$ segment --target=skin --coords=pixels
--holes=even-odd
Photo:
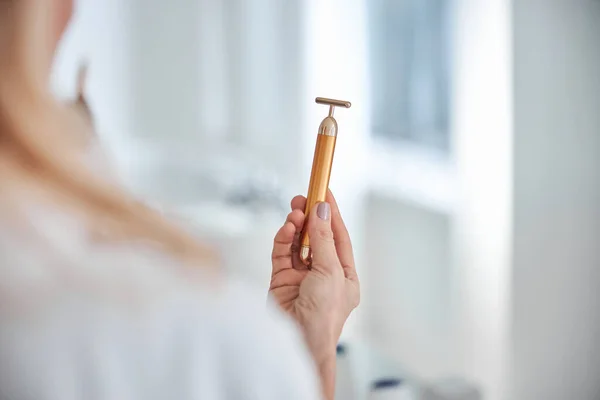
[[[2,32],[12,43],[6,42],[2,49],[11,54],[10,64],[16,68],[11,68],[11,74],[15,74],[21,79],[31,85],[30,89],[46,91],[51,69],[58,43],[67,27],[73,12],[73,0],[6,0],[2,6]]]
[[[59,43],[67,28],[73,14],[73,0],[6,0],[0,3],[0,70],[3,79],[0,80],[0,101],[16,104],[20,102],[32,104],[30,99],[35,98],[37,107],[31,107],[30,114],[38,113],[42,114],[45,110],[51,110],[60,117],[53,120],[68,121],[68,125],[56,130],[61,137],[55,140],[69,146],[84,148],[93,136],[92,116],[85,100],[84,92],[87,70],[84,66],[80,70],[77,83],[77,98],[72,102],[63,105],[55,99],[50,90],[50,74]],[[47,138],[56,133],[53,129],[46,132]],[[37,115],[36,119],[51,118],[47,115]],[[69,140],[63,140],[65,135],[73,135]]]
[[[272,257],[273,266],[270,293],[284,310],[297,320],[303,330],[308,346],[319,369],[324,393],[327,399],[334,399],[336,360],[336,346],[344,325],[352,310],[358,306],[360,298],[359,280],[356,271],[351,241],[333,194],[329,191],[326,200],[331,209],[329,220],[319,219],[315,206],[309,215],[307,228],[313,253],[312,269],[307,269],[298,258],[299,239],[306,217],[303,212],[307,199],[302,196],[295,197],[290,204],[292,209],[286,221],[275,236]]]

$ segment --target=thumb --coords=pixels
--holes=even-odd
[[[328,203],[322,202],[313,207],[309,219],[309,227],[308,232],[312,254],[312,269],[319,271],[328,273],[336,269],[340,268],[340,263],[336,251],[333,233],[331,226],[331,208]]]

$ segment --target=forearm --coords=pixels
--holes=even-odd
[[[337,328],[338,324],[332,323],[333,317],[328,316],[321,320],[312,320],[311,323],[302,323],[303,332],[305,339],[318,371],[321,381],[322,390],[326,400],[334,400],[336,381],[336,364],[337,354],[336,350],[338,341],[341,334],[341,329]]]
[[[305,339],[318,371],[321,382],[322,390],[326,400],[334,400],[336,381],[336,345],[340,336],[337,330],[333,329],[328,329],[327,323],[312,325],[306,323],[303,327],[303,331]],[[320,329],[314,329],[314,326],[318,326]]]
[[[324,359],[318,363],[319,374],[321,379],[322,389],[326,400],[334,400],[335,395],[336,377],[336,356],[334,351],[333,354]]]

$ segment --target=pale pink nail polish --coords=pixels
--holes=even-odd
[[[317,209],[317,214],[320,219],[325,220],[329,220],[331,211],[330,210],[330,206],[327,202],[323,202],[318,204]]]

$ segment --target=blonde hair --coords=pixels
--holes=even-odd
[[[215,262],[215,253],[167,220],[157,212],[141,204],[125,190],[96,175],[85,165],[77,131],[83,129],[72,109],[58,102],[50,93],[40,76],[33,73],[29,64],[39,60],[31,57],[36,48],[21,48],[30,45],[26,40],[19,40],[24,28],[17,25],[27,20],[10,10],[10,3],[18,4],[23,0],[9,1],[8,19],[14,29],[0,33],[0,69],[0,187],[0,193],[8,193],[11,189],[11,176],[22,182],[32,185],[50,195],[58,204],[74,211],[89,223],[92,229],[116,240],[141,240],[150,241],[164,250],[186,261],[205,264]],[[45,0],[35,1],[30,0],[30,4],[50,4],[50,10],[53,2]],[[0,19],[0,25],[8,22]]]

